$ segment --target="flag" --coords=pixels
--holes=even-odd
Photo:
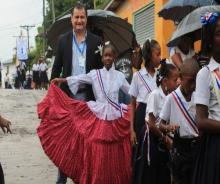
[[[21,37],[17,38],[17,56],[18,60],[27,60],[28,58],[28,46],[27,39],[23,38],[24,37]]]

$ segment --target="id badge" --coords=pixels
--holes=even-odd
[[[79,66],[84,68],[85,66],[85,57],[81,56],[79,58]]]

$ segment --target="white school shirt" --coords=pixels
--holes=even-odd
[[[212,72],[216,69],[220,69],[220,64],[215,61],[214,58],[211,58],[207,69],[207,67],[202,68],[197,75],[196,82],[196,88],[195,99],[195,103],[198,104],[204,105],[208,107],[209,117],[211,119],[219,121],[220,119],[220,105],[217,100],[217,96],[216,96],[212,82],[211,73]]]
[[[150,75],[146,69],[147,68],[143,68],[139,71],[134,73],[131,84],[129,91],[129,94],[134,97],[135,97],[137,102],[139,102],[147,104],[147,100],[150,93],[155,89],[157,89],[156,80],[156,71],[153,77]],[[151,90],[151,92],[148,91],[140,77],[139,78],[138,72],[140,72],[141,76],[143,76],[144,79],[147,83]]]
[[[76,76],[67,77],[67,82],[69,87],[73,94],[76,94],[80,84],[91,84],[92,86],[96,101],[91,101],[87,102],[88,107],[90,108],[92,112],[94,112],[98,118],[105,120],[113,120],[118,118],[122,116],[120,111],[115,109],[108,101],[106,97],[101,89],[97,74],[97,70],[91,70],[89,73]],[[126,79],[125,80],[124,74],[112,68],[108,71],[104,66],[104,68],[99,70],[100,71],[103,83],[104,89],[108,97],[113,101],[118,104],[119,92],[120,89],[127,94],[130,86]],[[121,104],[122,106],[123,107],[127,109],[127,105]]]
[[[47,64],[45,63],[41,63],[39,67],[40,68],[40,72],[41,70],[42,72],[47,70],[48,68]]]
[[[38,64],[33,64],[32,69],[34,71],[39,71],[40,69],[40,65]]]
[[[170,95],[166,96],[164,104],[160,114],[160,119],[164,120],[169,124],[178,124],[180,128],[179,131],[181,139],[182,138],[193,138],[198,136],[198,134],[194,132],[185,118],[183,114],[176,103],[171,93]],[[195,94],[193,92],[191,99],[191,101],[187,102],[184,97],[179,86],[175,91],[180,98],[186,108],[186,109],[193,119],[194,121],[195,119],[196,111],[194,97]]]
[[[147,105],[145,119],[148,123],[149,119],[149,114],[152,113],[153,113],[154,117],[158,120],[156,121],[159,122],[159,116],[161,111],[164,104],[165,98],[166,96],[163,91],[161,87],[161,86],[157,89],[153,90],[151,94],[150,93],[147,103]]]

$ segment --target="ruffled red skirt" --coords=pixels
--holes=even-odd
[[[80,101],[69,98],[64,92],[53,84],[52,83],[47,95],[42,102],[38,104],[38,114],[41,121],[37,131],[39,137],[43,148],[48,157],[53,161],[55,165],[76,183],[85,184],[131,184],[131,155],[130,132],[130,126],[128,114],[124,114],[125,117],[110,121],[102,120],[96,117],[94,113],[90,110],[85,102]]]

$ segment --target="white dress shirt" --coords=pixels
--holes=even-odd
[[[175,124],[179,125],[180,129],[179,128],[180,137],[183,138],[193,138],[198,136],[198,134],[193,131],[193,130],[189,124],[178,106],[175,101],[171,93],[167,96],[166,96],[164,104],[160,114],[160,118],[163,120],[164,120],[169,124]],[[191,116],[193,119],[194,121],[195,119],[196,111],[195,107],[194,98],[194,93],[192,94],[191,101],[187,102],[184,97],[179,86],[175,91],[183,103],[187,111]]]
[[[39,71],[40,69],[40,65],[38,64],[33,64],[32,69],[34,71]]]
[[[197,75],[196,82],[196,88],[195,99],[195,103],[198,104],[204,105],[208,107],[209,117],[211,119],[215,120],[220,121],[220,105],[218,102],[216,94],[214,90],[213,81],[211,75],[211,71],[212,73],[215,69],[219,69],[220,71],[220,64],[216,62],[212,57],[208,66],[201,69]]]
[[[143,68],[139,71],[134,73],[131,84],[129,92],[130,95],[136,98],[136,101],[139,102],[147,104],[148,97],[151,92],[155,89],[157,89],[156,80],[156,71],[153,77],[150,75],[146,69],[147,68]],[[150,91],[148,90],[144,84],[143,80],[141,79],[139,74],[142,74],[141,75],[147,84],[150,88]],[[138,72],[139,72],[141,73],[138,74]]]
[[[148,123],[149,119],[149,114],[152,113],[153,113],[154,116],[157,120],[157,124],[159,121],[159,116],[161,111],[164,104],[165,98],[166,96],[163,91],[161,87],[160,87],[157,89],[153,90],[151,94],[149,96],[147,103],[146,114],[145,119]]]
[[[92,101],[87,102],[88,106],[91,110],[91,111],[95,113],[98,118],[105,120],[113,120],[118,118],[121,117],[121,112],[115,109],[108,101],[100,86],[100,83],[98,79],[97,70],[92,70],[87,74],[83,74],[76,76],[67,77],[67,80],[69,87],[73,94],[76,94],[80,84],[91,84],[93,89],[94,94],[96,99],[96,102]],[[103,82],[104,90],[109,98],[113,101],[118,104],[119,93],[119,89],[120,89],[127,94],[129,89],[129,84],[122,73],[112,68],[108,71],[104,66],[104,68],[99,70],[101,75],[102,80]],[[121,104],[123,107],[127,109],[127,105]]]

